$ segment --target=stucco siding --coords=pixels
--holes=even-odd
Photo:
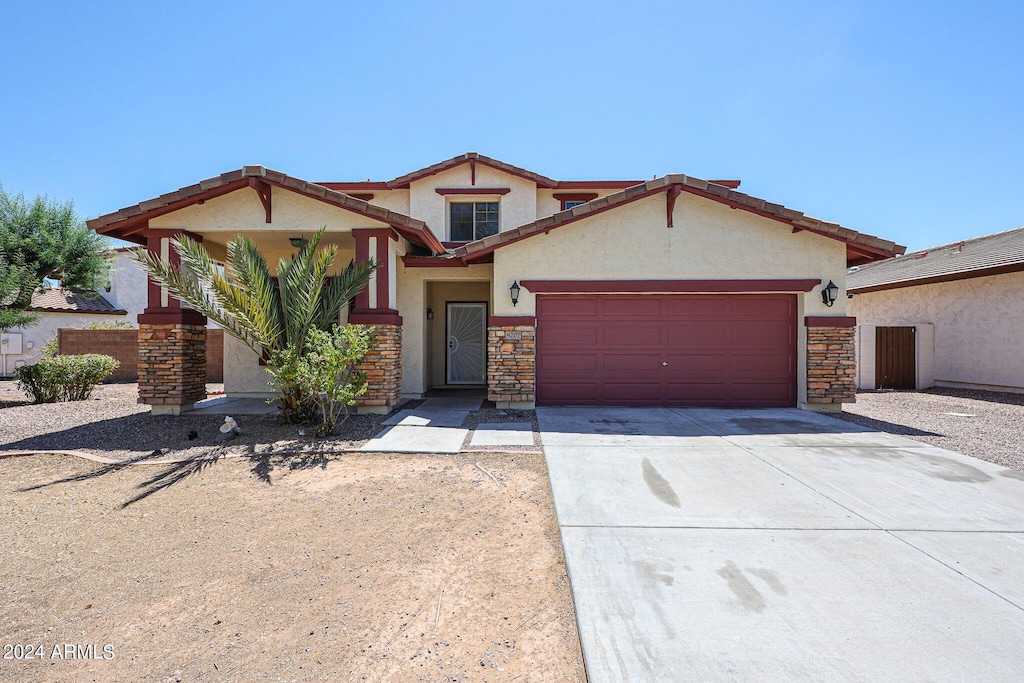
[[[448,202],[453,201],[499,201],[499,225],[502,232],[534,221],[537,217],[537,190],[534,182],[480,164],[476,164],[476,184],[472,183],[470,165],[464,164],[443,172],[412,182],[410,189],[410,215],[425,222],[443,240],[448,240]],[[510,188],[510,193],[503,195],[441,195],[436,193],[436,188]]]
[[[1021,272],[858,294],[847,304],[849,314],[857,317],[859,323],[878,326],[910,326],[928,322],[934,325],[934,378],[937,385],[975,386],[1024,391],[1024,300],[1019,296],[1024,289],[1024,272]]]
[[[421,395],[430,386],[431,381],[427,374],[428,366],[428,332],[426,317],[428,296],[427,283],[479,281],[490,282],[492,278],[492,264],[485,264],[461,268],[409,268],[399,264],[398,275],[398,309],[403,318],[402,361],[403,373],[403,394],[412,397]],[[435,308],[435,321],[439,318]]]
[[[110,291],[104,293],[105,298],[118,308],[127,311],[127,317],[130,322],[137,323],[137,315],[142,312],[148,306],[148,279],[145,273],[141,268],[127,253],[120,252],[115,259],[111,271],[111,284]]]
[[[349,231],[354,228],[386,227],[385,223],[358,214],[299,194],[282,188],[274,187],[272,191],[272,223],[266,223],[264,207],[253,189],[245,188],[208,200],[203,204],[189,206],[150,220],[150,227],[156,229],[183,229],[199,233],[214,232],[289,231],[310,233],[326,226],[329,232],[338,231]]]
[[[790,226],[691,195],[682,194],[675,205],[674,228],[666,228],[666,196],[659,194],[553,230],[547,235],[536,235],[498,250],[494,254],[495,315],[535,315],[535,296],[524,289],[518,305],[514,307],[506,292],[514,280],[534,279],[625,280],[670,279],[778,279],[811,278],[835,282],[841,290],[834,306],[828,309],[821,301],[819,287],[803,296],[803,315],[845,315],[846,248],[843,243],[807,232],[793,233]]]

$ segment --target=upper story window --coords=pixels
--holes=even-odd
[[[499,233],[499,202],[450,202],[450,221],[449,240],[454,241],[473,241]]]
[[[568,210],[574,207],[585,203],[584,201],[574,200],[563,201],[562,210]]]

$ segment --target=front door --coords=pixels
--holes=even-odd
[[[447,384],[486,384],[486,323],[487,303],[447,303]]]

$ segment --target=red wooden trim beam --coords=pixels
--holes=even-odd
[[[492,316],[488,318],[488,327],[521,326],[536,326],[536,318],[532,316]]]
[[[584,193],[553,193],[553,198],[562,202],[571,201],[584,201],[584,202],[592,200],[598,197],[598,193],[594,192],[586,192]]]
[[[272,204],[271,200],[272,186],[260,179],[255,177],[249,177],[249,186],[255,190],[265,210],[265,222],[268,224],[272,222]]]
[[[681,187],[678,185],[672,185],[666,194],[667,224],[667,228],[673,228],[673,217],[675,204],[678,197],[681,192]]]
[[[396,313],[380,312],[360,312],[354,311],[348,315],[348,323],[352,324],[373,325],[395,325],[400,326],[404,323],[402,317]]]
[[[440,195],[504,195],[510,193],[510,188],[436,188],[435,192]]]
[[[355,259],[356,263],[364,263],[368,261],[370,257],[368,236],[361,234],[361,231],[353,230],[353,234],[355,238]],[[355,301],[355,307],[358,309],[369,310],[369,285],[367,284],[356,294]]]
[[[697,293],[780,292],[808,292],[822,283],[817,279],[781,279],[777,280],[521,280],[520,284],[529,291],[535,293]]]
[[[389,244],[388,239],[383,236],[377,236],[376,247],[377,248],[376,261],[379,269],[375,272],[377,296],[376,297],[378,309],[390,309],[390,304],[389,288],[390,280],[389,271],[390,267],[389,252]],[[387,232],[393,235],[393,231],[388,230]]]
[[[856,326],[856,317],[839,317],[817,316],[807,316],[804,321],[806,327],[852,327]]]
[[[214,189],[198,193],[192,196],[171,203],[166,206],[139,213],[103,227],[97,229],[96,232],[115,236],[121,231],[131,227],[146,223],[153,218],[173,212],[185,207],[204,202],[211,199],[234,191],[248,185],[247,177]]]
[[[404,266],[412,268],[461,268],[468,267],[467,263],[460,259],[445,258],[423,257],[408,255],[403,255],[402,259]]]

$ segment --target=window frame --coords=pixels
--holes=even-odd
[[[456,196],[446,202],[446,222],[448,241],[455,243],[465,243],[479,240],[501,232],[501,207],[500,196],[491,197],[483,196],[475,196],[467,201]],[[452,233],[453,227],[452,206],[457,205],[472,205],[472,239],[467,240],[455,238]],[[490,235],[478,236],[478,211],[477,206],[482,204],[494,204],[496,231]]]

